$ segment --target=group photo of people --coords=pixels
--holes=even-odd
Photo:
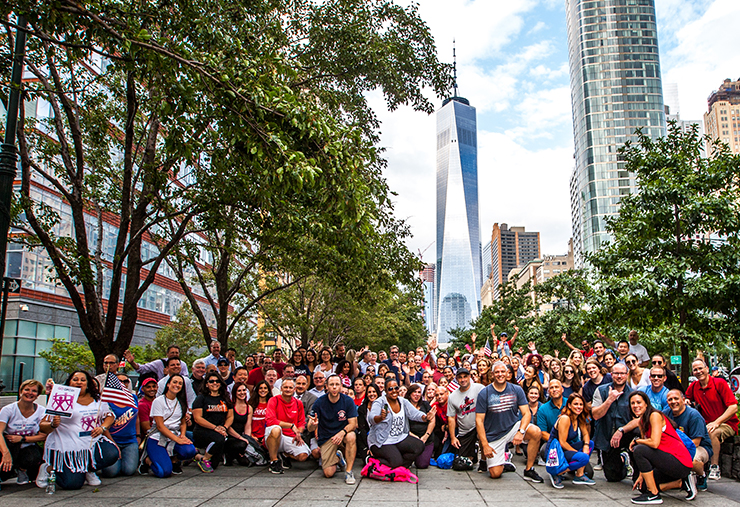
[[[105,374],[73,371],[63,384],[74,389],[76,398],[61,411],[42,406],[38,397],[55,389],[53,381],[27,380],[20,385],[17,401],[0,409],[0,486],[35,484],[39,488],[71,490],[100,485],[106,478],[139,474],[157,480],[180,474],[189,466],[205,474],[218,474],[221,467],[262,467],[279,476],[299,462],[312,462],[328,479],[339,474],[349,486],[379,470],[390,470],[392,475],[435,467],[485,474],[493,480],[520,467],[522,479],[558,489],[622,481],[634,489],[633,504],[660,504],[662,491],[684,490],[689,501],[720,477],[720,444],[738,433],[737,400],[726,379],[716,375],[700,354],[691,364],[692,382],[682,384],[661,353],[650,354],[633,330],[621,341],[596,333],[595,340],[573,345],[564,333],[561,338],[567,354],[540,354],[534,342],[518,346],[518,327],[512,337],[492,326],[484,346],[473,334],[473,346],[463,353],[439,347],[434,338],[412,351],[393,346],[387,350],[349,349],[344,345],[300,347],[288,352],[279,348],[239,358],[232,348],[222,353],[220,342],[212,341],[207,356],[185,365],[177,345],[170,346],[164,358],[140,365],[129,350],[120,358],[110,353],[104,360]]]

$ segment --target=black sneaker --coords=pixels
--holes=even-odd
[[[285,471],[292,468],[292,462],[290,458],[286,455],[284,453],[281,457],[280,455],[279,458],[281,462],[282,467]]]
[[[682,481],[682,489],[687,492],[687,496],[684,498],[688,501],[692,500],[696,497],[697,493],[696,477],[693,472],[688,475],[688,477]]]
[[[523,478],[526,480],[536,483],[542,483],[544,482],[542,478],[538,475],[534,468],[530,468],[532,469],[525,470],[523,474]]]
[[[504,473],[511,472],[516,472],[516,466],[512,463],[504,463],[503,467],[504,467],[503,471]]]
[[[659,493],[653,494],[648,492],[636,497],[631,499],[631,502],[635,504],[647,505],[656,504],[662,504],[663,501]]]
[[[181,462],[177,461],[172,463],[172,474],[177,475],[179,475],[183,473]]]
[[[487,462],[486,458],[481,458],[479,461],[478,472],[486,472],[487,470]]]
[[[146,462],[142,461],[139,466],[138,469],[138,473],[141,475],[148,475],[150,468],[150,467]]]
[[[270,462],[268,468],[270,472],[270,473],[277,474],[284,474],[283,469],[280,463],[280,460],[277,460]]]

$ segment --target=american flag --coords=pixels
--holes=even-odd
[[[490,340],[487,340],[485,345],[483,349],[483,354],[484,352],[485,356],[490,357],[492,356],[492,350],[490,347]]]
[[[102,402],[112,402],[123,406],[136,407],[136,405],[134,397],[130,390],[126,389],[117,377],[117,376],[108,372],[106,376],[105,384],[102,390],[100,398]]]
[[[459,384],[456,380],[457,379],[453,379],[450,383],[448,383],[447,387],[450,393],[454,392],[456,390],[460,387]]]

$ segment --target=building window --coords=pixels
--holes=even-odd
[[[39,352],[50,348],[52,338],[70,342],[70,327],[22,320],[7,320],[5,327],[5,331],[3,339],[3,355],[0,364],[1,377],[8,390],[16,390],[22,381],[32,378],[43,382],[52,375],[47,361],[39,356]],[[23,363],[23,379],[20,378],[21,363]]]

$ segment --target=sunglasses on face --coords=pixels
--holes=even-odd
[[[210,380],[209,379],[207,383],[209,384],[213,383],[217,384],[221,383],[217,380],[213,379]]]
[[[632,360],[628,361],[625,361],[625,364],[632,365],[632,364],[636,364],[636,361]]]
[[[658,374],[652,374],[651,373],[650,378],[657,379],[659,379],[664,377],[664,375]]]
[[[662,366],[662,361],[658,360],[659,361],[652,361],[652,365]]]
[[[388,387],[387,386],[386,391],[396,391],[400,390],[400,387],[396,386],[392,387]]]

